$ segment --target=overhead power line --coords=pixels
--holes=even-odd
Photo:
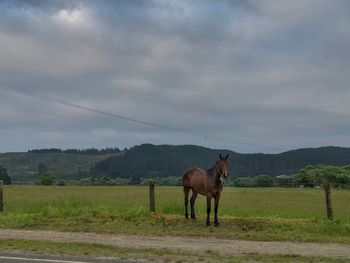
[[[45,94],[39,94],[32,92],[26,90],[17,86],[0,81],[0,89],[6,90],[12,92],[23,95],[50,102],[51,102],[69,107],[82,110],[99,114],[123,120],[157,128],[177,132],[188,134],[199,137],[206,140],[208,139],[235,144],[238,144],[252,147],[265,148],[283,151],[286,150],[281,148],[277,147],[237,141],[229,138],[220,137],[209,135],[205,135],[194,132],[190,130],[172,127],[165,125],[160,124],[142,120],[132,118],[127,116],[100,110],[89,107],[84,106],[64,100],[59,99],[50,97]]]

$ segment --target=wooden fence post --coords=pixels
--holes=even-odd
[[[154,181],[150,181],[149,186],[150,202],[150,212],[155,212],[155,185]]]
[[[332,206],[331,199],[331,186],[329,182],[325,182],[323,185],[325,193],[326,202],[327,216],[328,220],[331,220],[331,222],[334,218]]]
[[[0,212],[3,212],[3,182],[4,181],[0,180]]]

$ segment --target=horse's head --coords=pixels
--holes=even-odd
[[[224,158],[220,153],[219,158],[219,159],[216,163],[216,168],[218,173],[221,178],[222,175],[225,179],[228,175],[228,171],[229,167],[228,159],[229,155],[228,153]]]

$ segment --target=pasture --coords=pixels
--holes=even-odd
[[[196,210],[198,219],[194,222],[184,220],[183,187],[156,187],[156,213],[151,215],[148,211],[149,207],[149,196],[148,187],[141,186],[97,187],[68,186],[62,187],[29,186],[5,186],[5,212],[0,215],[0,228],[7,228],[46,229],[70,231],[78,231],[146,235],[165,235],[208,236],[238,238],[262,240],[297,240],[301,241],[340,242],[350,243],[350,191],[342,190],[333,190],[332,194],[335,222],[326,221],[324,194],[322,190],[308,189],[256,188],[224,188],[219,209],[219,216],[221,225],[217,228],[205,226],[206,206],[204,196],[197,197]]]

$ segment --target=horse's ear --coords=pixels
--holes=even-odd
[[[220,160],[223,160],[223,157],[220,152],[219,156]]]
[[[227,160],[229,158],[229,154],[228,153],[224,159]]]

